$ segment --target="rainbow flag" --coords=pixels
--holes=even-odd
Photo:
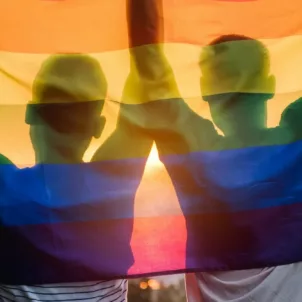
[[[160,1],[139,0],[149,6],[150,20],[139,9],[130,22],[125,0],[1,0],[0,5],[0,96],[0,154],[0,283],[31,284],[86,281],[182,272],[240,269],[280,265],[301,261],[302,237],[299,232],[302,222],[302,145],[299,133],[299,113],[301,101],[300,66],[302,62],[302,2],[297,0],[284,1],[262,0],[249,1],[187,0],[167,0],[158,8]],[[148,40],[148,33],[157,31],[155,22],[161,22],[164,29],[160,38]],[[129,40],[129,21],[140,34],[137,41]],[[241,111],[234,101],[233,95],[242,97],[246,105]],[[255,107],[264,109],[256,112],[256,130],[249,129]],[[225,63],[224,51],[229,51],[230,63]],[[212,77],[213,72],[219,74],[219,81]]]

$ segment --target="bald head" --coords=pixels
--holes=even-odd
[[[81,102],[97,100],[104,100],[107,93],[107,82],[104,74],[98,61],[91,56],[79,54],[68,54],[64,55],[52,55],[45,61],[43,63],[34,81],[32,89],[33,98],[33,102],[40,103],[51,103],[74,102]]]
[[[299,139],[299,141],[302,137],[301,131],[302,127],[302,120],[301,116],[302,110],[302,98],[299,98],[299,99],[292,103],[287,106],[281,115],[280,126],[286,128],[291,131],[292,131],[293,134],[295,139]]]
[[[270,73],[270,60],[268,50],[261,42],[248,37],[237,35],[225,35],[216,39],[203,49],[200,58],[201,77],[200,81],[201,93],[204,100],[208,101],[212,118],[216,125],[223,131],[225,135],[238,135],[239,132],[244,135],[248,132],[252,132],[257,129],[262,129],[266,127],[267,114],[266,101],[273,97],[275,89],[275,78]]]
[[[107,81],[99,63],[96,59],[87,55],[77,54],[68,54],[64,55],[52,55],[43,63],[33,83],[32,90],[32,101],[28,108],[27,113],[26,122],[31,125],[44,123],[61,132],[84,132],[90,128],[93,118],[101,113],[107,92]]]
[[[265,82],[270,70],[270,60],[267,48],[261,42],[248,37],[237,35],[225,35],[216,39],[203,49],[200,58],[200,66],[203,80],[202,91],[203,95],[210,95],[222,93],[237,92],[250,92],[254,93],[271,92],[272,88]]]
[[[33,98],[31,103],[27,105],[26,121],[30,126],[30,134],[36,157],[36,162],[81,162],[84,153],[87,149],[93,137],[98,138],[102,133],[105,123],[105,118],[101,116],[105,98],[107,93],[107,83],[104,74],[98,61],[90,56],[78,54],[71,54],[67,55],[54,55],[49,57],[42,65],[33,83],[32,92]]]

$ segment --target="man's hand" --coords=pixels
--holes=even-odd
[[[187,105],[180,97],[174,74],[163,50],[163,39],[164,35],[163,16],[163,5],[162,0],[127,0],[127,12],[130,56],[131,64],[130,73],[126,82],[124,99],[128,103],[140,104],[141,105],[125,106],[124,117],[142,131],[155,140],[158,146],[162,146],[159,151],[168,152],[184,152],[188,150],[188,145],[184,142],[186,120],[189,118],[191,111]]]
[[[128,83],[132,83],[129,89],[143,91],[143,94],[137,95],[137,101],[134,103],[144,103],[149,101],[169,99],[179,97],[178,89],[172,69],[163,51],[164,34],[163,17],[163,7],[162,0],[127,0],[127,12],[128,28],[131,68]]]
[[[129,45],[130,48],[141,46],[149,44],[158,44],[163,42],[163,36],[164,32],[163,23],[163,7],[162,0],[127,0],[127,19],[128,23]]]
[[[125,101],[128,97],[128,103],[143,104],[124,112],[126,118],[155,140],[157,144],[160,154],[183,153],[199,150],[205,148],[206,141],[211,139],[205,139],[202,137],[213,137],[213,139],[218,136],[211,122],[205,120],[192,111],[181,97],[178,89],[173,71],[167,59],[163,50],[163,38],[164,34],[163,17],[163,5],[162,0],[128,0],[127,5],[129,40],[131,67],[130,72],[125,89],[126,93]]]

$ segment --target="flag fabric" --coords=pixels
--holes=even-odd
[[[130,65],[126,7],[123,0],[56,0],[0,0],[1,45],[0,60],[0,137],[1,141],[0,174],[0,241],[0,283],[27,284],[71,282],[183,272],[254,268],[279,265],[301,261],[302,237],[298,231],[301,225],[302,200],[302,144],[298,133],[293,130],[299,128],[299,114],[301,91],[302,39],[301,2],[297,0],[277,3],[273,0],[237,1],[191,0],[164,0],[162,19],[164,25],[163,50],[175,76],[178,88],[164,93],[162,89],[152,89],[146,104],[144,98],[131,97],[126,90]],[[215,48],[207,45],[217,37],[232,34],[240,34],[259,40],[266,48],[269,55],[269,74],[274,75],[275,83],[254,87],[235,82],[215,89],[216,95],[240,92],[249,96],[259,93],[268,95],[266,120],[270,132],[260,133],[250,143],[239,137],[224,140],[216,120],[212,118],[208,103],[201,100],[200,55]],[[78,116],[91,109],[80,103],[92,103],[91,108],[105,99],[102,114],[106,120],[102,134],[93,140],[85,152],[84,162],[39,162],[39,158],[48,154],[45,142],[34,142],[35,134],[29,125],[40,124],[30,116],[41,115],[46,121],[48,112],[63,116],[58,133],[64,133],[66,125],[78,123]],[[45,64],[52,54],[87,55],[101,66],[103,74],[94,73],[89,83],[83,82],[87,74],[84,66],[70,64],[50,75]],[[245,41],[228,41],[229,47],[235,49],[233,56],[248,66],[258,64],[251,57],[252,45]],[[196,121],[183,115],[168,121],[167,103],[177,104],[180,94],[195,115]],[[128,112],[143,105],[146,117],[142,123],[138,114],[137,128],[127,121]],[[150,130],[154,116],[167,117],[159,131]],[[66,91],[58,99],[44,90],[44,86]],[[76,95],[77,108],[57,105]],[[89,85],[96,79],[107,89],[94,91]],[[62,138],[67,153],[73,142],[73,138]],[[189,123],[193,125],[175,134],[172,129]],[[186,147],[180,150],[172,143],[180,138]],[[78,75],[70,80],[68,73],[74,65]],[[203,117],[199,133],[191,130],[200,122],[199,116]],[[140,45],[140,49],[152,49],[152,45]],[[197,143],[192,146],[185,145],[189,139]],[[80,128],[85,127],[85,121],[79,121]],[[246,117],[238,118],[239,124],[245,121]],[[153,88],[157,83],[149,83]]]

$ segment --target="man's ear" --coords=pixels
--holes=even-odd
[[[274,98],[275,94],[276,84],[276,79],[274,75],[269,75],[267,78],[266,85],[265,89],[268,91],[269,97],[268,99],[270,99]]]
[[[93,137],[97,139],[100,138],[101,135],[104,129],[106,122],[106,118],[103,116],[99,116],[96,120],[94,125],[94,129],[92,130],[94,130]]]
[[[200,90],[201,96],[203,101],[208,102],[209,102],[212,96],[209,92],[207,86],[208,85],[205,80],[205,78],[201,76],[200,79]]]
[[[200,92],[202,97],[205,102],[206,100],[204,99],[204,95],[205,91],[204,93],[205,87],[204,79],[201,75],[200,80]]]

